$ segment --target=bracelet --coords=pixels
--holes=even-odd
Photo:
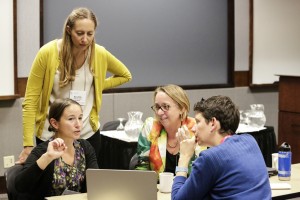
[[[176,166],[175,173],[180,172],[184,172],[188,173],[188,168],[186,167],[182,167]]]

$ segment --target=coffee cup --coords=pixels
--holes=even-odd
[[[173,182],[174,176],[174,174],[170,172],[163,172],[159,174],[159,183],[160,181],[159,188],[160,192],[165,193],[170,193],[172,189]]]
[[[272,168],[276,169],[277,171],[278,169],[278,153],[272,153]]]

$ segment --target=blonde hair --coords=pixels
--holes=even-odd
[[[185,91],[179,86],[172,84],[168,84],[170,85],[161,86],[157,87],[155,91],[154,92],[153,100],[155,103],[155,98],[158,92],[163,92],[169,96],[178,106],[180,110],[184,110],[184,112],[182,114],[181,119],[182,121],[186,119],[190,110],[190,102],[188,97]]]
[[[85,8],[77,8],[72,11],[67,18],[64,25],[63,29],[63,33],[61,46],[61,50],[59,55],[60,59],[60,63],[59,67],[60,73],[60,78],[59,83],[60,87],[64,87],[66,85],[71,81],[75,81],[75,70],[76,70],[74,66],[75,62],[73,55],[71,52],[73,43],[72,42],[71,36],[68,32],[68,27],[72,30],[74,26],[76,21],[82,19],[90,19],[94,22],[95,28],[96,29],[98,23],[96,17],[93,12],[89,9]],[[94,38],[90,46],[91,47],[90,56],[89,62],[90,70],[93,74],[92,66],[91,65],[93,58],[94,60],[95,42],[95,38]]]

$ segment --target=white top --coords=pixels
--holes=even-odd
[[[88,63],[90,51],[82,67],[77,70],[76,69],[75,80],[62,88],[59,87],[59,79],[60,73],[57,69],[54,79],[53,89],[51,93],[49,105],[49,110],[51,105],[55,99],[62,98],[70,98],[70,90],[74,90],[85,91],[87,95],[86,102],[84,106],[82,106],[83,112],[83,128],[81,134],[81,138],[86,139],[92,136],[94,133],[91,126],[89,122],[89,116],[93,105],[94,93],[93,76],[89,68],[89,63]],[[48,131],[49,123],[46,119],[41,139],[45,141],[52,137],[54,133]],[[98,126],[100,128],[100,121]],[[48,109],[47,118],[49,111]]]

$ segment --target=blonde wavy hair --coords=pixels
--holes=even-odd
[[[66,86],[70,81],[74,81],[75,79],[75,60],[72,53],[71,54],[72,50],[73,43],[71,37],[72,36],[68,33],[67,28],[68,27],[72,30],[74,26],[76,21],[82,19],[89,19],[93,21],[96,29],[98,23],[95,15],[90,9],[86,8],[78,8],[73,10],[67,18],[64,25],[63,29],[63,33],[61,46],[61,50],[59,54],[60,59],[61,61],[59,67],[60,73],[60,77],[59,86],[62,87]],[[91,50],[89,62],[90,70],[93,75],[93,71],[91,65],[93,58],[94,60],[95,42],[95,37],[90,45]]]
[[[158,92],[163,92],[166,94],[178,105],[179,109],[183,111],[182,115],[180,117],[181,121],[185,120],[188,116],[188,114],[190,110],[190,102],[188,97],[185,91],[179,86],[172,84],[168,84],[170,85],[161,86],[157,87],[155,91],[154,92],[153,100],[155,103],[155,99]]]

